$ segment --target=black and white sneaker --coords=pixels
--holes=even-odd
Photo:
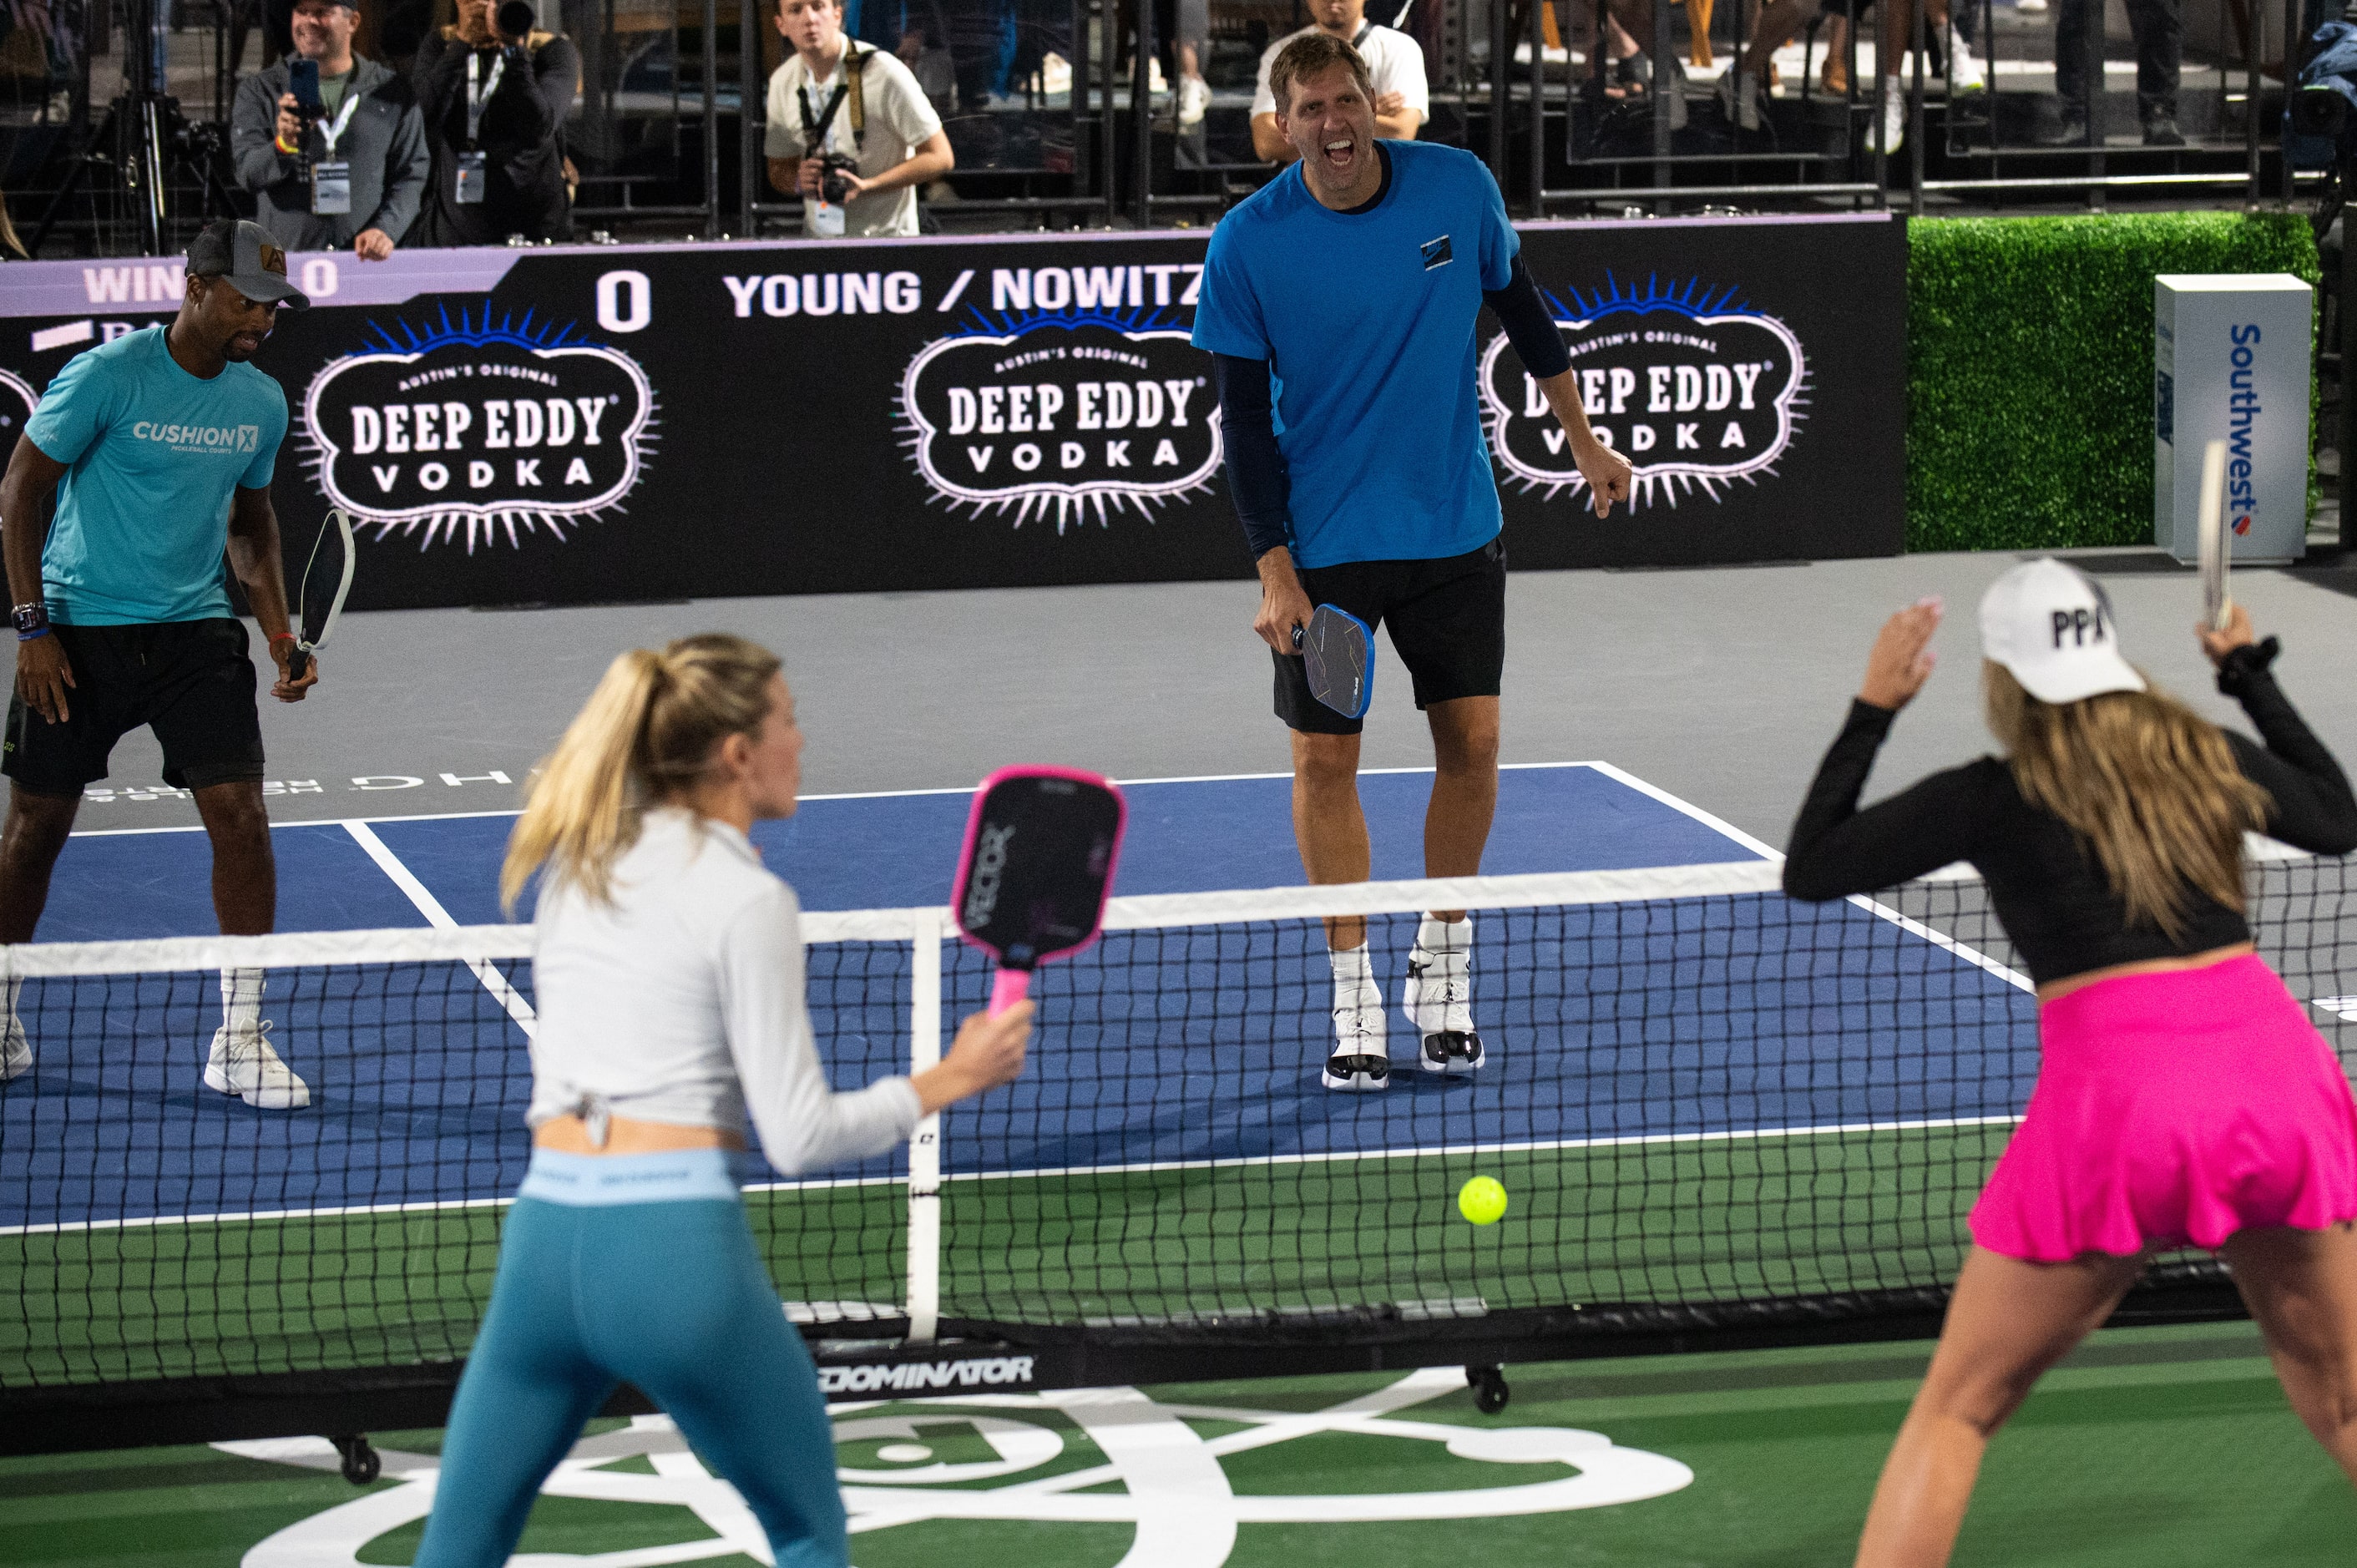
[[[1337,1047],[1327,1062],[1320,1078],[1324,1088],[1347,1092],[1378,1091],[1386,1089],[1390,1073],[1384,1009],[1379,987],[1370,976],[1352,987],[1339,980],[1333,1016]]]
[[[1341,1091],[1378,1091],[1386,1089],[1390,1071],[1388,1057],[1359,1053],[1338,1053],[1329,1058],[1321,1073],[1321,1082],[1327,1090]]]
[[[1463,1075],[1475,1071],[1485,1062],[1483,1048],[1470,1013],[1470,946],[1434,951],[1420,940],[1410,955],[1403,994],[1403,1010],[1420,1037],[1419,1064],[1425,1072]],[[1469,929],[1463,936],[1469,942]]]

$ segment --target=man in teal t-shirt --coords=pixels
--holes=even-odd
[[[287,678],[292,639],[270,481],[289,414],[278,383],[248,362],[271,331],[279,303],[308,304],[287,282],[285,254],[253,222],[212,224],[189,248],[185,295],[176,318],[76,356],[48,387],[0,478],[0,534],[19,646],[0,768],[13,785],[0,843],[0,943],[30,941],[86,785],[106,776],[112,746],[127,731],[146,725],[163,747],[165,782],[191,791],[212,844],[216,911],[224,935],[266,934],[274,923],[275,872],[262,792],[264,757],[245,627],[233,616],[221,572],[225,550],[269,641],[280,701],[301,701],[317,679],[316,660],[300,681]],[[214,1035],[204,1082],[262,1108],[290,1109],[308,1104],[308,1086],[274,1051],[261,1018],[262,971],[240,968],[222,972],[223,1022]],[[34,1053],[10,985],[0,1047],[0,1081],[30,1070]],[[43,529],[44,505],[57,492],[55,522]]]

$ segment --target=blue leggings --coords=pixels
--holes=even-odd
[[[765,1530],[780,1568],[846,1568],[846,1519],[836,1479],[832,1431],[810,1359],[756,1252],[740,1202],[730,1196],[654,1201],[551,1201],[531,1195],[547,1168],[591,1165],[620,1176],[630,1167],[677,1168],[677,1155],[565,1159],[543,1153],[505,1223],[491,1305],[463,1375],[445,1434],[440,1478],[415,1568],[500,1568],[514,1550],[539,1487],[620,1380],[630,1382],[668,1412],[689,1444],[738,1489]]]

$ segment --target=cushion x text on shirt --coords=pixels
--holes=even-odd
[[[1270,361],[1279,443],[1289,476],[1295,564],[1314,568],[1354,561],[1447,558],[1476,550],[1499,534],[1502,518],[1477,402],[1475,328],[1484,290],[1505,287],[1520,248],[1494,180],[1480,159],[1457,148],[1405,141],[1383,141],[1390,186],[1371,211],[1343,213],[1326,209],[1308,189],[1297,162],[1234,209],[1212,231],[1193,330],[1194,346],[1212,353]]]
[[[114,625],[184,621],[229,616],[232,611],[223,585],[223,557],[233,490],[267,489],[289,418],[285,395],[275,381],[251,364],[230,363],[210,381],[191,375],[172,359],[160,324],[74,356],[50,382],[24,432],[37,448],[68,468],[42,557],[43,591],[51,619],[64,625]]]

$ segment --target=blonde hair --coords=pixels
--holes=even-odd
[[[2182,933],[2194,890],[2237,912],[2244,908],[2243,832],[2263,827],[2271,801],[2266,790],[2244,778],[2222,731],[2158,688],[2104,693],[2066,703],[2048,703],[2028,693],[2006,667],[1992,660],[1983,666],[1987,725],[2006,750],[2011,773],[2025,800],[2061,819],[2093,853],[2132,923],[2156,927],[2174,940]]]
[[[645,809],[677,795],[708,770],[716,746],[730,734],[756,735],[770,711],[769,682],[781,669],[780,659],[758,644],[728,634],[707,633],[673,641],[659,653],[637,648],[617,657],[527,789],[525,809],[512,832],[500,877],[501,907],[511,913],[533,876],[545,866],[554,880],[568,882],[597,901],[608,900],[613,862],[636,842]]]

